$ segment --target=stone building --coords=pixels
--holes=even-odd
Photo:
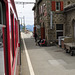
[[[74,7],[75,3],[74,5],[75,1],[73,0],[65,0],[67,1],[63,0],[38,0],[35,5],[34,7],[36,8],[32,10],[34,10],[34,14],[35,12],[37,16],[36,18],[38,17],[38,21],[37,19],[38,24],[35,23],[35,25],[39,25],[40,26],[39,29],[39,34],[43,40],[45,38],[47,42],[48,46],[49,45],[54,42],[55,43],[58,39],[59,36],[69,36],[73,38],[75,37],[74,29],[75,27],[74,26],[75,22],[74,24],[75,18],[74,13],[75,15],[75,9],[74,11],[75,5]],[[36,22],[36,19],[35,20],[34,18],[34,22]],[[37,8],[37,12],[36,10]]]
[[[41,37],[43,39],[45,38],[47,40],[47,43],[49,42],[49,29],[50,29],[50,25],[48,21],[50,20],[48,19],[48,9],[47,8],[48,8],[48,5],[47,4],[48,4],[48,2],[50,3],[50,1],[47,1],[47,0],[39,0],[36,3],[33,9],[34,10],[34,17],[35,17],[35,14],[38,15],[37,17],[39,19],[37,20],[38,24],[36,24],[36,19],[34,18],[34,25],[36,27],[34,30],[36,29],[36,32],[38,33],[37,31],[38,27],[37,27],[39,25],[39,34],[38,34],[40,38]],[[36,12],[36,11],[38,11]],[[36,10],[37,9],[37,10]],[[37,13],[38,12],[38,13]],[[37,26],[36,25],[37,25]]]
[[[66,23],[65,28],[65,35],[71,37],[72,37],[73,41],[75,41],[75,3],[71,4],[64,8],[64,13],[66,18],[65,19]]]

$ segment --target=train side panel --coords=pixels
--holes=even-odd
[[[5,70],[5,75],[18,75],[18,73],[17,69],[19,69],[19,67],[17,66],[21,65],[19,63],[20,61],[19,56],[20,56],[19,53],[20,55],[19,51],[20,53],[19,48],[19,36],[18,38],[19,34],[19,28],[18,30],[19,27],[17,13],[15,10],[16,9],[14,5],[13,0],[10,0],[9,2],[6,0],[4,0],[6,8],[6,28],[3,28],[3,38],[4,52],[4,59],[5,63],[4,61],[5,65],[5,68],[4,66]],[[6,31],[7,34],[5,36],[5,29]],[[5,55],[6,52],[7,50],[7,59],[6,57],[6,53]],[[5,39],[6,36],[7,39]],[[5,42],[6,40],[6,44]],[[7,43],[7,47],[6,45]]]

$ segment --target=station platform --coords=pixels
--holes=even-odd
[[[68,54],[66,54],[65,50],[58,47],[57,46],[45,47],[36,46],[36,44],[34,38],[32,37],[32,33],[24,34],[26,33],[21,33],[22,38],[22,42],[21,46],[22,44],[22,48],[21,51],[22,49],[21,58],[21,65],[22,63],[21,67],[21,71],[22,75],[75,75],[75,56],[73,56],[73,57]]]

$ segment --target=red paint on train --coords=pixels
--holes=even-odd
[[[20,45],[19,40],[19,36],[18,38],[19,34],[19,29],[18,18],[15,6],[14,0],[10,0],[10,2],[7,1],[9,0],[1,0],[2,5],[4,3],[5,4],[6,14],[5,13],[6,17],[6,28],[3,28],[3,42],[4,56],[4,63],[5,75],[15,75],[13,74],[18,75],[18,73],[17,69],[19,69],[18,64],[19,66],[18,62],[20,62],[20,53],[18,49],[19,49]]]

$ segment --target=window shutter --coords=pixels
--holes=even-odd
[[[60,10],[63,11],[63,1],[61,1],[60,4]]]
[[[55,5],[55,1],[52,1],[52,11],[55,11],[56,9]]]

